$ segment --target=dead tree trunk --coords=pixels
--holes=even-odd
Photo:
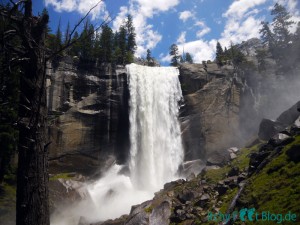
[[[46,26],[48,22],[48,14],[41,17],[36,17],[32,16],[32,2],[29,0],[24,2],[24,13],[23,18],[20,22],[19,29],[22,45],[25,51],[24,60],[21,65],[22,74],[20,84],[20,94],[19,119],[19,153],[17,183],[16,225],[50,225],[49,215],[48,192],[48,156],[47,147],[46,124],[47,111],[46,100],[45,70],[46,66],[45,59],[45,48],[44,46]]]

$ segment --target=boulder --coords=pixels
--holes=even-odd
[[[195,191],[186,189],[184,189],[181,193],[179,193],[177,197],[184,205],[187,201],[191,201],[198,197],[199,197],[200,194]]]
[[[239,150],[240,149],[236,147],[232,147],[226,150],[230,153],[235,153],[236,154]]]
[[[285,128],[285,126],[279,122],[270,120],[268,119],[263,119],[260,124],[259,126],[259,130],[258,135],[260,139],[264,140],[268,140],[277,133],[281,131]]]
[[[238,176],[239,172],[239,168],[237,167],[233,167],[233,169],[232,167],[228,173],[228,177],[237,176]]]
[[[170,219],[169,219],[171,215],[171,206],[169,202],[168,201],[164,201],[161,203],[153,209],[149,218],[149,225],[169,225],[170,223]]]
[[[195,203],[195,206],[198,206],[203,208],[208,202],[210,200],[210,196],[207,194],[203,194],[199,200]]]
[[[201,172],[205,167],[206,164],[200,159],[196,159],[198,160],[194,160],[183,162],[181,166],[179,171],[183,176],[188,177],[192,174],[196,175],[196,176],[201,173]]]
[[[268,143],[275,147],[279,146],[286,145],[294,140],[294,138],[287,134],[282,132],[275,134],[269,141]]]
[[[222,152],[218,152],[212,155],[207,158],[207,165],[209,166],[214,165],[221,166],[226,164],[230,159],[230,153],[229,155],[228,151],[224,151]]]
[[[146,209],[148,209],[151,205],[152,201],[147,201],[139,205],[133,206],[132,205],[131,211],[129,217],[125,223],[127,225],[138,225],[136,224],[144,225],[148,225],[149,223],[149,214]]]
[[[232,160],[238,157],[237,156],[236,154],[232,152],[231,154],[230,152],[230,159]]]
[[[56,210],[56,206],[61,205],[66,205],[64,206],[70,205],[76,202],[81,200],[90,198],[88,190],[86,188],[86,184],[82,182],[73,180],[71,179],[65,179],[59,178],[56,180],[50,180],[49,183],[49,195],[50,211],[52,212]]]
[[[276,120],[278,122],[283,124],[287,126],[292,125],[297,119],[300,115],[299,106],[300,108],[300,101],[299,101],[290,108],[282,113]]]

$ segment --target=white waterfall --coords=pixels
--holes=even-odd
[[[89,198],[72,207],[63,210],[52,216],[52,225],[67,225],[76,224],[81,216],[91,222],[97,222],[115,218],[130,212],[131,206],[153,198],[154,193],[163,187],[164,183],[176,179],[176,174],[179,166],[183,160],[183,150],[181,142],[181,134],[178,119],[178,114],[179,108],[178,103],[182,97],[181,89],[178,76],[179,72],[177,68],[169,67],[148,67],[132,64],[127,66],[128,80],[130,95],[130,140],[131,144],[129,160],[130,177],[120,173],[123,167],[120,165],[113,165],[98,181],[87,185],[87,189]]]
[[[178,69],[173,67],[149,67],[132,64],[127,66],[130,97],[129,105],[130,107],[130,141],[131,145],[130,152],[130,163],[131,179],[134,186],[144,190],[156,190],[162,187],[164,183],[173,179],[183,158],[183,152],[181,143],[180,128],[178,120],[178,103],[182,96],[180,84],[178,77],[179,73]]]

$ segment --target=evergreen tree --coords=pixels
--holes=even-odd
[[[291,16],[287,11],[286,8],[281,5],[277,3],[276,3],[274,7],[271,12],[271,16],[272,14],[274,16],[273,21],[273,28],[275,37],[277,44],[283,44],[282,48],[283,47],[287,47],[286,46],[291,40],[292,36],[290,33],[289,29],[294,23],[295,22],[291,21],[290,22]]]
[[[120,53],[118,58],[117,61],[118,64],[125,65],[126,61],[127,53],[127,44],[126,40],[127,34],[125,26],[121,25],[123,26],[120,26],[119,31],[117,37],[118,35],[118,46]]]
[[[79,41],[79,45],[80,49],[79,53],[81,66],[87,66],[91,63],[95,61],[93,57],[94,37],[94,28],[93,24],[91,24],[89,20],[87,20],[84,25],[84,28],[80,36]]]
[[[70,36],[70,31],[71,33],[70,28],[70,24],[68,20],[67,27],[65,33],[64,44],[67,44],[69,40]]]
[[[219,66],[223,66],[224,62],[223,64],[224,58],[224,52],[222,47],[220,43],[218,42],[217,41],[216,50],[216,61]]]
[[[179,61],[180,63],[184,63],[185,62],[185,58],[184,55],[180,55],[179,57]]]
[[[192,64],[193,63],[193,59],[190,53],[187,52],[185,55],[185,61]]]
[[[153,59],[151,55],[151,50],[149,49],[147,49],[147,57],[146,55],[147,65],[150,66],[154,66]]]
[[[266,22],[262,21],[261,23],[262,27],[259,32],[260,32],[261,36],[261,41],[262,39],[263,44],[266,44],[270,47],[268,48],[273,48],[275,46],[275,42],[274,35],[271,30],[268,22]]]
[[[176,44],[172,44],[170,48],[170,52],[169,53],[172,58],[171,57],[171,61],[170,65],[173,66],[178,66],[178,65],[180,58],[178,51],[178,46]]]
[[[77,31],[75,31],[73,36],[72,38],[72,42],[75,41],[71,48],[70,49],[69,54],[72,56],[79,56],[80,52],[80,41],[76,41],[79,39],[79,35]]]
[[[9,50],[9,45],[17,47],[20,47],[21,43],[21,39],[13,35],[9,35],[9,38],[6,39],[7,35],[0,35],[0,104],[0,185],[4,179],[4,176],[14,172],[11,163],[13,155],[16,153],[17,142],[18,136],[18,132],[16,128],[13,124],[17,121],[19,92],[19,83],[20,75],[19,70],[20,70],[19,66],[15,67],[9,66],[15,64],[13,59],[17,57],[14,52]],[[4,16],[0,16],[0,33],[3,34],[12,28],[9,27],[12,25]],[[10,11],[10,7],[6,5],[5,10]],[[14,27],[17,24],[13,24]]]
[[[127,40],[126,57],[126,63],[130,63],[133,62],[135,50],[136,50],[136,36],[135,29],[133,25],[133,20],[131,14],[127,15],[127,19],[125,24],[126,30]]]
[[[113,41],[113,32],[111,28],[106,24],[102,27],[102,32],[100,36],[100,48],[101,56],[99,57],[101,62],[103,62],[108,63],[112,61],[112,57],[113,45],[112,47]]]
[[[238,46],[236,46],[231,43],[230,49],[228,50],[229,54],[229,59],[231,60],[234,67],[237,68],[243,63],[246,61],[246,57],[245,56],[237,47]]]
[[[61,22],[59,19],[59,22],[56,33],[55,37],[55,41],[54,50],[53,48],[54,52],[55,52],[59,50],[61,48],[62,44],[62,34],[60,26],[61,26]]]

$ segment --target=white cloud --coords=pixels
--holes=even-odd
[[[204,60],[213,60],[215,57],[215,47],[217,42],[215,39],[208,41],[201,40],[198,40],[186,43],[177,47],[180,49],[184,47],[185,52],[189,52],[192,56],[195,63],[200,63]]]
[[[164,54],[160,54],[159,57],[160,61],[164,63],[170,63],[171,62],[171,58],[172,58],[169,54],[165,55]]]
[[[178,45],[179,44],[185,43],[186,39],[186,32],[184,31],[183,33],[182,31],[177,40]]]
[[[206,27],[202,29],[197,32],[196,35],[199,39],[200,38],[211,31],[212,30],[208,27]]]
[[[232,17],[237,19],[242,18],[247,11],[252,8],[265,3],[268,0],[250,0],[252,1],[246,0],[235,0],[229,7],[229,8],[223,15],[223,17]]]
[[[92,8],[97,5],[90,13],[92,17],[92,21],[99,18],[106,19],[109,15],[106,9],[106,5],[105,5],[104,1],[99,2],[99,0],[87,0],[89,1],[83,0],[45,0],[45,5],[48,6],[50,5],[53,6],[54,10],[58,12],[71,12],[75,11],[82,15],[84,15]]]
[[[235,44],[255,37],[258,38],[260,37],[259,30],[261,26],[261,19],[255,19],[255,18],[251,16],[242,22],[231,19],[226,23],[225,29],[221,35],[220,43],[224,46],[229,46],[231,41]]]
[[[157,0],[131,0],[132,3],[137,3],[139,6],[139,12],[143,14],[145,17],[149,17],[148,18],[153,16],[153,14],[168,10],[174,7],[179,4],[180,1],[178,0],[163,0],[165,1]]]
[[[197,31],[196,36],[199,38],[203,37],[203,36],[211,31],[211,28],[208,27],[205,23],[206,22],[201,21],[197,21],[194,25],[201,28],[199,29],[201,30]]]
[[[215,48],[217,41],[214,39],[209,41],[199,40],[193,41],[178,45],[178,48],[181,55],[183,48],[185,52],[189,52],[192,56],[195,63],[200,63],[205,60],[213,60],[215,57]],[[162,54],[160,56],[160,61],[165,63],[169,63],[171,60],[171,56]]]
[[[184,22],[186,22],[189,18],[193,18],[194,16],[194,14],[190,11],[183,11],[179,13],[179,19],[180,19]]]
[[[260,37],[259,30],[261,26],[261,21],[263,21],[263,18],[257,18],[257,16],[260,11],[258,7],[267,2],[267,0],[254,0],[250,1],[246,0],[235,0],[229,7],[228,9],[222,16],[226,18],[225,27],[223,31],[219,40],[222,45],[228,47],[232,41],[234,45],[235,44],[255,37],[258,38]]]

